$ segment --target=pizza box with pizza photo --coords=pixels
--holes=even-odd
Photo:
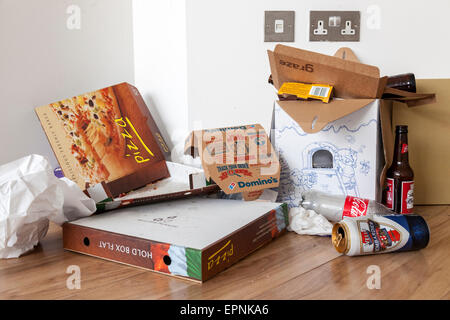
[[[166,161],[169,150],[162,136],[143,99],[135,87],[127,83],[121,83],[116,85],[58,101],[35,109],[38,117],[65,176],[74,182],[92,198],[97,201],[117,197],[122,194],[170,176]]]

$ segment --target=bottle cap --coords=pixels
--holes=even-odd
[[[396,128],[396,133],[408,133],[408,126],[406,125],[397,125]]]

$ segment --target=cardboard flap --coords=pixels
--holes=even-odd
[[[326,84],[334,86],[334,96],[341,98],[378,98],[382,92],[380,89],[380,73],[378,67],[363,64],[355,61],[342,59],[338,57],[326,55],[281,45],[277,45],[274,51],[268,51],[273,81],[276,89],[279,89],[281,84],[285,82],[320,83]]]
[[[436,97],[435,93],[415,93],[386,87],[384,91],[384,95],[385,94],[393,95],[393,97],[385,98],[383,99],[389,100],[393,100],[406,103],[408,107],[412,107],[422,105],[436,103]]]
[[[339,49],[338,49],[335,54],[334,56],[342,59],[345,60],[357,62],[359,63],[360,61],[351,49],[347,47],[343,47]]]
[[[347,99],[345,100],[332,100],[329,104],[325,104],[320,101],[279,101],[278,103],[283,110],[300,125],[304,132],[309,133],[315,133],[321,131],[328,123],[343,117],[356,111],[366,106],[374,101],[374,99]]]
[[[192,132],[186,141],[185,149],[185,153],[193,155],[199,155],[201,159],[204,172],[207,179],[211,179],[227,194],[239,193],[243,192],[249,195],[255,194],[260,190],[267,188],[273,188],[279,185],[280,168],[279,161],[267,135],[260,124],[235,127],[201,130]]]

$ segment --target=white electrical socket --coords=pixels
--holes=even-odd
[[[347,20],[346,22],[345,20],[345,28],[341,30],[341,34],[344,35],[355,35],[355,29],[352,29],[351,25],[351,21]]]
[[[317,25],[318,26],[317,29],[314,29],[313,32],[316,35],[326,35],[328,34],[328,30],[324,28],[324,21],[322,20],[318,20]]]

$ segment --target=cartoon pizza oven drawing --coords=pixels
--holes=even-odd
[[[339,148],[328,142],[315,142],[306,146],[303,151],[303,168],[301,173],[303,181],[314,182],[304,185],[304,189],[317,189],[327,192],[336,192],[336,185],[342,194],[355,196],[359,196],[359,193],[355,177],[355,172],[357,165],[357,160],[358,152],[350,148]],[[308,177],[314,177],[314,179],[308,179]]]

